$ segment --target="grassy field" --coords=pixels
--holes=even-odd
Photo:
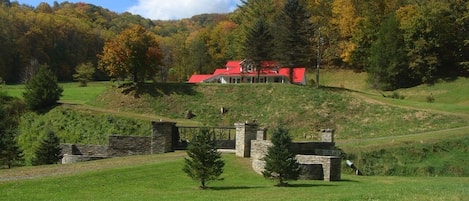
[[[90,82],[87,87],[79,87],[77,83],[58,83],[64,90],[64,91],[60,100],[62,102],[77,104],[86,104],[93,100],[106,89],[112,85],[108,82]],[[18,97],[22,98],[25,87],[25,85],[5,85],[2,89],[6,90],[9,96]]]
[[[32,142],[40,135],[49,130],[54,130],[66,143],[105,144],[107,134],[146,135],[147,127],[143,122],[153,120],[175,121],[180,125],[198,125],[231,126],[235,122],[255,120],[261,126],[271,129],[281,124],[288,128],[295,141],[319,140],[318,128],[334,128],[338,147],[370,173],[380,175],[448,175],[459,176],[469,175],[468,167],[469,163],[464,157],[468,153],[467,149],[461,148],[459,141],[464,142],[469,134],[469,110],[467,102],[469,98],[469,82],[465,77],[450,81],[442,81],[433,85],[424,85],[392,92],[381,92],[369,89],[366,83],[366,74],[349,71],[328,71],[321,73],[321,90],[314,87],[278,84],[241,85],[219,85],[211,84],[195,85],[180,83],[158,84],[149,84],[139,98],[123,93],[123,89],[106,82],[91,83],[90,87],[83,88],[74,83],[62,83],[64,94],[61,100],[63,104],[45,114],[25,116],[20,126],[21,133],[29,133],[28,137],[24,137],[23,149],[31,155],[34,149]],[[22,85],[6,86],[8,94],[21,94]],[[417,160],[392,155],[389,150],[405,156],[409,152],[416,153]],[[190,109],[197,116],[192,119],[184,119],[184,113]],[[387,170],[381,172],[374,170],[382,164],[386,164]],[[430,92],[436,101],[430,103],[425,100]],[[221,116],[219,111],[221,107],[227,108],[228,112]],[[389,98],[394,93],[399,94],[403,99]],[[442,146],[448,146],[452,149],[434,149]],[[447,174],[441,174],[445,169],[449,169]],[[450,156],[456,156],[453,161]],[[440,142],[447,143],[441,146]]]
[[[347,175],[342,175],[342,181],[336,182],[312,181],[290,181],[291,187],[274,187],[274,182],[266,179],[250,170],[250,159],[238,158],[231,154],[223,155],[227,165],[220,181],[214,181],[208,184],[211,188],[207,190],[199,190],[197,182],[190,179],[182,171],[184,152],[179,152],[160,155],[125,157],[77,164],[19,168],[0,171],[0,200],[465,200],[469,195],[469,178],[441,177],[424,178],[420,177],[375,177]],[[14,181],[7,181],[11,177],[16,177]],[[25,176],[25,172],[30,174]]]

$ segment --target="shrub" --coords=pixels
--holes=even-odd
[[[395,91],[391,94],[391,98],[398,99],[403,99],[406,97],[401,95],[397,92]]]
[[[431,93],[428,97],[427,95],[426,101],[427,99],[427,102],[432,103],[436,100],[435,99]]]

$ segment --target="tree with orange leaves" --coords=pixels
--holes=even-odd
[[[145,79],[152,78],[156,74],[158,67],[161,63],[162,57],[161,51],[158,43],[152,33],[146,31],[144,27],[137,25],[123,31],[113,39],[105,43],[102,54],[98,55],[99,61],[98,65],[100,69],[106,71],[111,77],[126,78],[130,77],[136,87],[144,83]]]

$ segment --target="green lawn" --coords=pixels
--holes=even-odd
[[[80,87],[79,88],[78,83],[68,83],[60,84],[63,88],[64,90],[63,95],[60,100],[62,102],[72,103],[79,104],[85,104],[93,100],[100,94],[110,86],[110,82],[90,82],[87,87]]]
[[[64,90],[60,101],[69,103],[80,104],[84,104],[89,102],[93,100],[107,88],[111,85],[109,82],[94,82],[88,83],[88,87],[78,87],[79,83],[58,83]],[[18,97],[22,98],[25,87],[25,85],[22,84],[18,85],[5,85],[4,88],[9,96]]]
[[[0,200],[465,200],[469,195],[469,178],[463,177],[371,177],[348,175],[342,175],[342,181],[336,182],[312,181],[290,181],[291,187],[273,187],[274,183],[251,171],[249,159],[238,158],[231,154],[225,154],[226,165],[222,180],[209,183],[210,190],[199,190],[197,182],[189,179],[182,171],[184,152],[147,156],[138,156],[89,162],[78,164],[19,168],[11,170],[0,170],[0,176],[4,179],[18,171],[22,175],[39,176],[38,178],[4,181],[0,180]],[[54,176],[40,176],[51,174]]]

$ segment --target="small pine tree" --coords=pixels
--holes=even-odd
[[[299,165],[296,159],[294,154],[291,149],[291,143],[292,141],[288,133],[288,131],[282,128],[277,128],[273,133],[271,141],[272,141],[273,146],[269,147],[266,155],[264,159],[266,163],[265,165],[265,169],[262,173],[265,178],[270,178],[279,180],[277,186],[283,186],[287,185],[287,180],[297,180],[299,176]]]
[[[199,180],[201,185],[200,188],[202,189],[207,189],[206,183],[209,181],[216,180],[223,172],[223,168],[225,164],[221,157],[221,153],[217,152],[214,141],[212,138],[212,134],[208,129],[203,129],[200,133],[196,135],[190,143],[188,147],[187,153],[190,158],[185,158],[185,165],[183,171],[190,177],[195,180]]]
[[[59,139],[53,131],[48,131],[50,132],[47,132],[46,136],[35,153],[35,158],[33,161],[33,165],[55,164],[62,158],[61,152],[60,141]]]
[[[25,87],[25,92],[23,93],[24,99],[29,108],[33,110],[39,110],[50,107],[56,104],[62,94],[63,90],[58,84],[56,76],[52,72],[47,66],[41,66],[37,74],[32,77],[27,83]]]
[[[16,140],[15,139],[15,132],[3,130],[0,130],[0,165],[7,165],[9,169],[10,168],[15,165],[19,165],[24,161],[22,151],[17,144]]]

